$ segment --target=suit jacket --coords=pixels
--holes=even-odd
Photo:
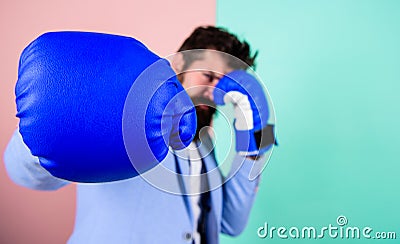
[[[150,174],[126,180],[108,183],[84,184],[77,184],[77,210],[74,230],[68,242],[69,244],[82,243],[88,244],[115,243],[123,244],[127,243],[193,243],[193,216],[189,198],[186,194],[188,185],[185,175],[189,175],[189,165],[187,160],[170,151],[166,158],[160,164],[161,172],[154,171]],[[219,233],[235,236],[241,233],[245,228],[254,199],[259,181],[259,176],[254,180],[249,180],[249,175],[255,162],[237,154],[233,161],[230,172],[225,178],[220,172],[213,152],[211,139],[207,137],[199,148],[207,173],[210,191],[209,196],[209,209],[205,224],[207,243],[219,243]],[[7,146],[4,157],[7,171],[10,177],[18,184],[35,190],[55,190],[71,183],[54,177],[41,167],[37,157],[32,156],[17,129]],[[166,170],[170,173],[165,174]]]

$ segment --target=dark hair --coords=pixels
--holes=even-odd
[[[240,41],[236,35],[230,33],[225,29],[220,27],[208,26],[200,26],[195,29],[189,37],[185,40],[181,46],[178,51],[182,51],[196,49],[211,49],[226,53],[236,57],[248,65],[245,65],[241,62],[230,62],[233,60],[228,60],[228,65],[235,69],[245,69],[249,66],[255,69],[255,59],[258,53],[259,52],[255,52],[254,55],[251,55],[250,46],[246,41]],[[189,57],[185,56],[183,51],[183,56],[185,64],[184,66],[187,67],[197,58]]]

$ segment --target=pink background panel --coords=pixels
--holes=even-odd
[[[1,76],[0,89],[0,151],[2,155],[9,139],[18,122],[15,117],[14,86],[17,79],[17,72],[19,56],[25,46],[39,35],[47,31],[66,30],[77,30],[103,32],[132,36],[142,41],[152,50],[162,56],[173,53],[196,26],[208,24],[215,24],[215,0],[197,1],[186,1],[182,0],[162,1],[151,0],[141,1],[135,0],[111,1],[99,0],[79,1],[75,0],[63,1],[45,0],[27,1],[18,0],[8,1],[0,0],[0,30],[1,34],[0,43],[0,72]],[[0,243],[65,243],[70,235],[73,228],[75,209],[75,186],[71,185],[55,192],[43,192],[30,190],[16,185],[10,180],[5,171],[3,157],[1,157],[0,168]]]

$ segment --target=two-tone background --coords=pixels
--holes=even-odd
[[[394,0],[265,0],[220,0],[190,1],[123,0],[119,1],[91,0],[47,1],[0,0],[0,149],[1,155],[18,121],[15,117],[14,86],[17,79],[18,58],[23,48],[41,33],[56,30],[81,30],[114,33],[136,37],[161,56],[173,53],[196,26],[210,24],[223,26],[250,42],[259,52],[257,71],[268,88],[275,107],[279,144],[264,172],[255,205],[247,227],[243,234],[236,238],[222,237],[222,243],[279,243],[288,241],[298,243],[397,243],[400,238],[400,111],[400,1]],[[71,185],[56,192],[42,192],[29,190],[16,185],[7,177],[2,158],[0,168],[0,243],[65,243],[73,228],[75,205],[75,187]],[[274,238],[259,239],[256,230],[267,222],[269,226],[290,228],[308,226],[319,228],[332,224],[337,226],[336,220],[339,215],[347,216],[347,226],[370,227],[375,231],[396,232],[398,240],[330,238],[327,234],[324,239],[281,239],[275,233]]]

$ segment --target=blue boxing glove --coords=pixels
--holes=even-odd
[[[54,32],[41,35],[24,50],[20,58],[16,89],[17,116],[20,120],[19,129],[25,143],[34,155],[38,157],[42,166],[54,176],[76,182],[105,182],[131,178],[152,168],[165,158],[170,146],[175,149],[181,149],[190,143],[196,132],[196,118],[194,106],[178,81],[168,62],[151,52],[140,42],[132,38],[107,34],[83,32]]]
[[[239,154],[247,156],[257,156],[267,151],[274,144],[275,140],[273,130],[273,126],[268,124],[269,113],[268,102],[262,87],[255,77],[243,70],[236,70],[227,74],[220,79],[215,88],[213,93],[214,101],[217,105],[222,105],[232,103],[234,107],[234,114],[235,120],[234,122],[236,142],[236,150]]]

